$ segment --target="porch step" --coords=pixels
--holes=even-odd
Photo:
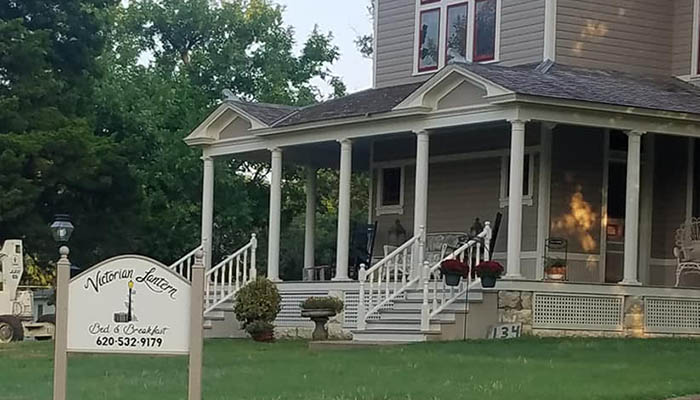
[[[441,333],[440,330],[421,331],[420,329],[369,329],[365,330],[358,330],[352,331],[353,335],[353,341],[362,342],[370,341],[373,342],[420,342],[438,339]]]
[[[420,317],[416,319],[412,318],[402,319],[384,319],[367,321],[366,330],[373,330],[420,330],[421,324]],[[438,319],[431,319],[429,324],[431,330],[435,330],[440,331],[440,326],[446,324],[454,324],[454,321],[445,321]]]
[[[419,321],[421,320],[421,313],[420,309],[395,309],[393,310],[384,310],[380,312],[380,319],[378,319],[382,321],[399,320],[404,320],[409,319]],[[432,319],[440,322],[447,323],[454,321],[454,312],[446,312],[448,311],[438,314],[434,319]]]

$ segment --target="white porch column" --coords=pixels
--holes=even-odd
[[[628,285],[642,285],[638,280],[638,258],[639,236],[640,194],[640,174],[641,152],[641,136],[646,132],[634,131],[627,132],[628,138],[628,148],[627,171],[625,224],[624,241],[624,278],[621,284]]]
[[[413,234],[416,235],[422,226],[427,230],[428,191],[429,177],[429,132],[425,130],[415,131],[417,137],[416,158],[415,185],[415,197]],[[412,273],[423,264],[423,254],[419,254],[413,260]],[[416,245],[413,250],[417,254],[420,246]]]
[[[269,217],[268,248],[268,268],[267,275],[268,279],[274,282],[280,282],[279,273],[280,239],[281,211],[281,191],[282,169],[282,150],[278,148],[270,149],[271,153],[271,179],[270,194]]]
[[[317,172],[316,168],[308,167],[306,170],[306,183],[305,187],[306,195],[305,233],[304,258],[304,267],[311,267],[315,266],[315,246],[316,200]]]
[[[213,221],[214,191],[214,161],[212,157],[208,156],[203,156],[203,177],[202,210],[201,243],[203,247],[204,255],[204,261],[205,269],[209,270],[212,266]]]
[[[523,179],[524,157],[525,131],[526,122],[522,120],[511,120],[511,136],[509,184],[508,221],[506,274],[505,279],[522,279],[521,268],[522,213]]]
[[[338,210],[337,252],[336,265],[336,274],[333,280],[340,281],[349,280],[348,272],[349,254],[350,228],[351,183],[352,155],[352,143],[350,139],[339,140],[340,146],[340,154],[339,195]]]

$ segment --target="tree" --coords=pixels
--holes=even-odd
[[[355,40],[355,44],[358,50],[364,57],[369,58],[373,58],[374,48],[374,33],[370,34],[361,35],[357,36]],[[370,0],[369,6],[367,6],[367,10],[370,20],[374,22],[376,6],[376,0]]]
[[[187,147],[182,140],[218,102],[223,89],[229,89],[242,99],[289,104],[303,105],[318,101],[320,90],[309,82],[319,76],[336,87],[338,95],[345,91],[341,81],[330,74],[328,67],[338,56],[338,50],[332,44],[332,35],[313,31],[298,56],[293,53],[293,29],[284,26],[280,7],[262,0],[224,2],[220,7],[206,0],[142,0],[115,9],[108,37],[111,51],[100,58],[107,74],[98,86],[98,133],[114,138],[130,151],[129,164],[144,193],[144,214],[140,223],[144,230],[143,248],[145,252],[166,262],[173,261],[199,243],[202,164],[196,151]],[[215,178],[215,259],[230,252],[246,241],[251,232],[259,233],[261,249],[266,245],[268,187],[267,164],[217,159]],[[285,170],[285,205],[284,221],[286,230],[296,215],[303,211],[303,185],[296,180],[297,171]],[[265,263],[265,253],[260,251],[259,262]]]
[[[106,21],[105,11],[117,1],[97,0],[25,0],[0,3],[0,238],[24,239],[25,248],[37,266],[45,270],[57,254],[48,227],[54,213],[67,212],[73,214],[77,228],[72,244],[74,262],[85,265],[126,248],[135,235],[123,235],[130,228],[139,202],[137,187],[129,172],[127,160],[119,147],[108,137],[100,138],[94,135],[93,86],[100,75],[98,59],[104,48],[103,28]]]

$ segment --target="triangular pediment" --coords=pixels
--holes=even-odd
[[[252,136],[250,132],[255,129],[267,128],[268,125],[236,106],[235,103],[225,102],[216,109],[185,138],[185,142],[190,146],[207,145],[219,140]]]
[[[400,110],[418,108],[426,108],[432,110],[450,109],[489,104],[489,97],[514,93],[474,73],[453,65],[445,68],[430,79],[397,106],[393,110]]]

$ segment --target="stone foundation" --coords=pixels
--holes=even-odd
[[[635,337],[639,338],[654,337],[697,337],[697,335],[677,334],[653,334],[645,333],[644,320],[644,298],[640,296],[624,295],[623,329],[619,331],[559,329],[538,329],[533,327],[533,291],[499,290],[498,295],[498,321],[502,323],[521,323],[523,334],[547,337],[568,337],[572,336],[581,337]]]

